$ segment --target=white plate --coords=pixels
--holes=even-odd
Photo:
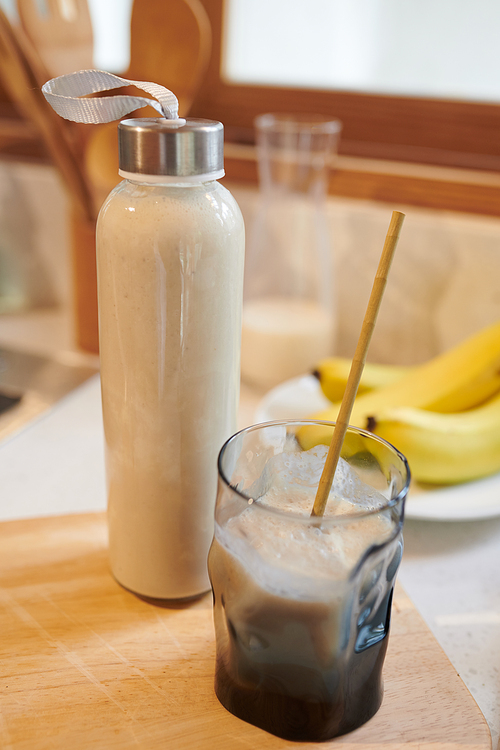
[[[435,489],[424,488],[412,482],[406,505],[406,518],[425,520],[452,521],[474,520],[500,516],[500,473],[477,481]],[[327,407],[329,403],[322,393],[316,378],[310,374],[284,382],[267,393],[258,406],[255,416],[255,422],[260,422],[284,419],[297,419],[304,418]]]

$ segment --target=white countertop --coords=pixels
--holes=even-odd
[[[408,520],[405,526],[405,552],[400,573],[401,582],[484,713],[492,732],[493,747],[497,746],[500,727],[500,517],[496,519],[451,523]],[[0,520],[104,510],[106,505],[103,438],[101,416],[99,376],[95,376],[19,433],[0,442],[0,472],[2,488],[0,503]],[[243,388],[239,426],[249,425],[260,395]]]

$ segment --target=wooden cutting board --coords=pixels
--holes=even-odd
[[[120,587],[111,576],[107,563],[105,515],[92,514],[0,523],[0,747],[4,750],[49,750],[114,749],[231,750],[318,747],[315,743],[289,743],[239,720],[223,709],[213,694],[214,640],[210,594],[193,603],[169,608],[149,604]],[[391,636],[385,668],[385,698],[379,713],[363,727],[350,734],[320,746],[348,750],[394,750],[402,748],[417,750],[480,750],[491,748],[490,732],[479,709],[401,587],[395,598]]]

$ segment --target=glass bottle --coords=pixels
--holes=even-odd
[[[263,114],[255,120],[260,182],[260,197],[258,210],[249,235],[245,273],[241,370],[245,381],[264,388],[269,388],[284,380],[310,371],[318,361],[333,352],[336,324],[336,314],[333,281],[332,245],[326,212],[326,191],[330,160],[336,149],[341,127],[341,122],[318,116]]]
[[[123,586],[143,596],[160,599],[189,598],[208,590],[207,555],[213,532],[213,517],[217,483],[217,455],[223,443],[235,431],[239,392],[239,369],[244,241],[242,214],[230,193],[216,181],[223,175],[223,129],[220,123],[188,119],[185,125],[172,127],[166,119],[128,119],[119,124],[120,174],[125,178],[111,193],[100,211],[97,229],[98,288],[102,391],[108,489],[109,548],[112,573]]]

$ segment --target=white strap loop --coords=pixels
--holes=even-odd
[[[185,120],[178,118],[178,101],[175,95],[163,86],[154,83],[129,80],[104,71],[96,70],[84,70],[51,79],[42,86],[42,92],[53,109],[63,118],[77,122],[94,124],[111,122],[120,118],[141,107],[148,105],[153,107],[175,127],[185,124]],[[136,96],[120,95],[106,97],[84,98],[91,94],[118,88],[125,85],[133,85],[151,95],[154,99]]]

